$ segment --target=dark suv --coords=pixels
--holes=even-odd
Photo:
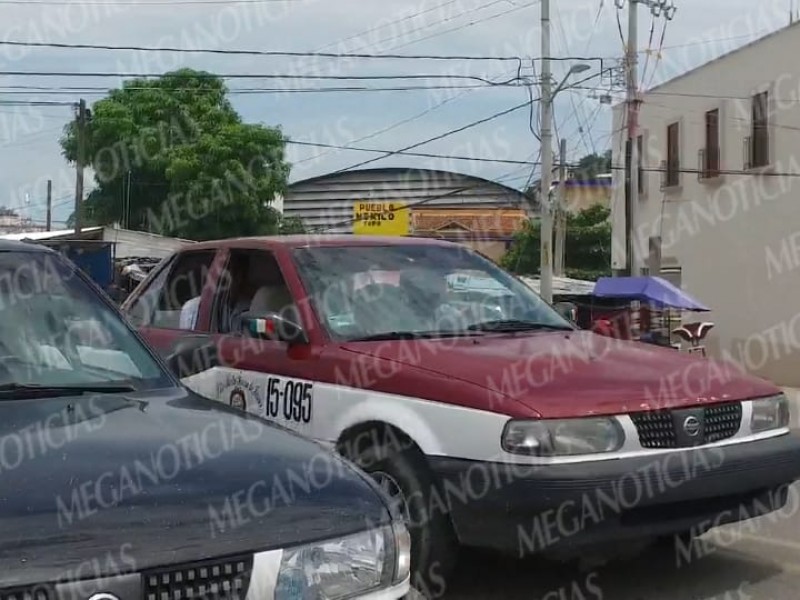
[[[0,598],[32,599],[179,600],[186,598],[288,598],[402,598],[409,590],[409,535],[375,484],[351,464],[310,441],[255,416],[194,395],[128,325],[113,305],[74,265],[53,251],[34,244],[0,242]],[[205,348],[190,346],[172,357],[172,365],[203,367],[197,362],[179,360],[191,355],[202,358]]]

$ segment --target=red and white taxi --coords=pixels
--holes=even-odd
[[[453,243],[410,238],[286,236],[204,242],[185,247],[154,270],[122,307],[150,343],[167,354],[177,345],[215,341],[220,359],[205,371],[185,380],[198,393],[261,415],[342,452],[374,476],[405,512],[412,535],[414,572],[428,582],[444,581],[461,544],[517,553],[540,552],[569,557],[610,545],[672,537],[683,541],[718,525],[776,511],[786,505],[788,484],[800,476],[800,440],[790,431],[787,400],[777,387],[724,364],[656,346],[614,340],[575,328],[524,284],[477,253]]]

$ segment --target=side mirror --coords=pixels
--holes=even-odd
[[[289,344],[307,344],[309,340],[302,326],[291,320],[287,319],[276,313],[269,313],[257,315],[249,313],[244,315],[243,320],[244,329],[253,337],[261,339],[285,342]]]
[[[558,302],[553,305],[554,309],[564,318],[573,323],[575,323],[577,319],[577,308],[573,303],[569,302]]]
[[[221,361],[216,344],[207,338],[203,337],[189,337],[180,339],[170,353],[165,357],[168,367],[180,380],[221,365]]]

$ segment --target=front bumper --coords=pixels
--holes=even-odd
[[[430,462],[439,479],[440,488],[461,542],[465,545],[491,548],[517,555],[536,553],[575,556],[591,547],[663,536],[691,530],[702,532],[716,526],[739,521],[781,510],[790,498],[798,504],[797,492],[788,486],[800,477],[800,436],[789,433],[778,437],[727,446],[705,447],[620,459],[541,466],[525,466],[434,458]]]

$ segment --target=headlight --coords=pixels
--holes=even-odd
[[[504,430],[502,440],[502,448],[509,453],[536,456],[569,456],[612,452],[617,450],[624,444],[624,433],[616,418],[586,418],[581,419],[547,420],[513,420],[508,422]]]
[[[787,427],[789,423],[789,407],[787,399],[783,393],[772,397],[752,401],[751,432],[756,433]]]
[[[284,550],[274,596],[275,600],[342,600],[401,583],[408,577],[410,569],[410,538],[404,525],[397,523],[393,526],[371,530],[347,537]]]

